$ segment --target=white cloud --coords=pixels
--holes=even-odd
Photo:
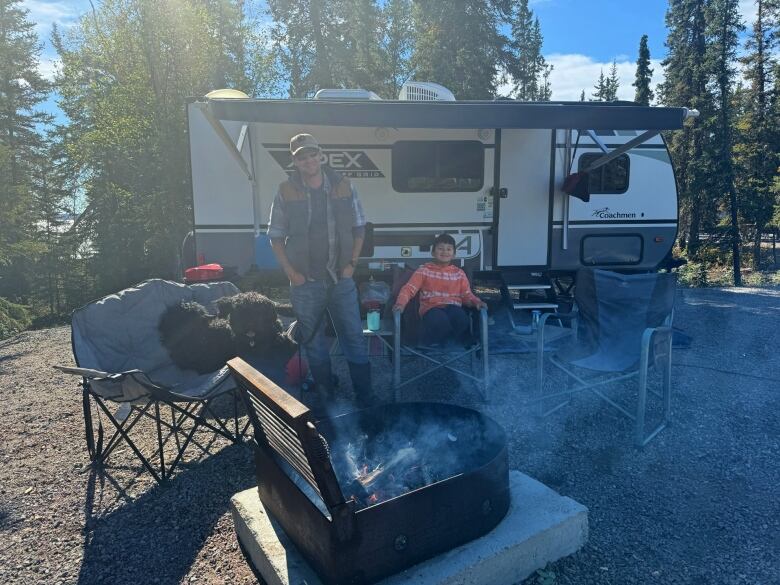
[[[58,26],[66,27],[72,24],[81,12],[81,2],[77,2],[64,0],[54,0],[50,1],[42,0],[24,0],[20,5],[30,11],[27,18],[35,24],[37,34],[42,41],[48,41],[52,29],[52,25],[56,22]]]
[[[742,17],[744,24],[749,28],[752,26],[757,16],[757,9],[756,0],[740,0],[738,8],[739,12]]]
[[[550,78],[553,100],[570,101],[580,100],[581,91],[585,91],[586,99],[590,98],[602,70],[607,77],[612,65],[612,61],[601,62],[582,54],[551,54],[545,56],[547,63],[554,66]],[[633,100],[635,93],[635,89],[631,84],[635,81],[636,63],[622,55],[620,59],[615,59],[619,81],[618,98],[622,100]],[[653,73],[651,88],[655,91],[656,86],[663,80],[663,71],[660,64],[660,60],[651,59],[651,66]],[[500,93],[506,95],[512,89],[509,84],[498,89]]]
[[[41,57],[38,66],[38,70],[42,77],[50,81],[53,81],[55,75],[61,63],[61,60],[57,58]]]

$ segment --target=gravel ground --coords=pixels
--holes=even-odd
[[[780,291],[775,289],[684,289],[679,292],[675,324],[694,338],[692,348],[674,352],[674,423],[641,452],[631,446],[631,426],[595,397],[583,395],[566,408],[540,422],[520,403],[531,394],[534,373],[531,356],[498,356],[492,361],[496,378],[493,402],[483,409],[505,427],[510,438],[510,465],[589,507],[590,535],[585,548],[525,581],[529,584],[732,584],[771,585],[780,583],[780,458]],[[228,507],[231,495],[254,484],[251,454],[246,447],[217,443],[212,456],[190,461],[162,488],[137,466],[129,450],[115,454],[104,474],[90,471],[84,442],[80,397],[75,378],[53,371],[49,365],[71,363],[68,327],[25,333],[0,345],[0,583],[255,583],[254,577],[238,547]],[[408,398],[452,401],[477,407],[472,390],[442,375]],[[389,384],[389,368],[378,359],[375,370],[378,386]]]

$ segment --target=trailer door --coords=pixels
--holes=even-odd
[[[494,263],[496,268],[513,267],[549,267],[549,242],[551,203],[552,130],[505,129],[500,132],[499,183],[499,197],[494,206],[497,212],[494,222]]]

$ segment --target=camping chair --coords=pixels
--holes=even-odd
[[[477,309],[466,308],[470,317],[470,341],[466,344],[459,344],[449,347],[435,348],[425,347],[418,344],[417,328],[419,324],[419,303],[416,295],[408,304],[403,313],[393,311],[393,385],[396,402],[400,399],[400,388],[440,370],[445,369],[476,382],[482,398],[486,403],[489,399],[488,321],[487,308]],[[428,367],[422,371],[405,380],[402,379],[402,361],[409,358],[416,358],[427,363]],[[390,307],[392,307],[401,288],[415,271],[408,267],[401,271],[397,271],[394,277]],[[468,372],[463,363],[466,359],[470,362]]]
[[[635,423],[635,444],[640,447],[645,445],[670,423],[671,405],[672,325],[676,275],[668,273],[624,275],[602,270],[583,269],[578,272],[575,293],[576,314],[547,313],[541,316],[537,353],[537,400],[541,413],[546,416],[569,403],[573,393],[588,389]],[[547,319],[556,317],[575,318],[580,327],[573,327],[574,334],[558,351],[545,358],[544,325]],[[660,368],[662,375],[662,393],[650,392],[662,399],[662,420],[651,432],[645,433],[645,423],[648,388],[648,372],[651,365]],[[633,413],[601,391],[605,384],[627,380],[638,377],[638,399]],[[544,368],[547,361],[566,375],[566,389],[552,393],[544,394],[545,374]],[[564,396],[568,398],[545,411],[544,406],[551,399]]]
[[[160,482],[170,477],[190,444],[195,444],[206,454],[217,435],[237,443],[241,440],[247,428],[239,429],[236,387],[227,367],[206,375],[182,370],[174,365],[160,338],[158,323],[162,314],[167,308],[184,300],[198,302],[209,308],[221,297],[238,294],[239,290],[230,282],[187,285],[155,278],[105,297],[76,310],[72,317],[72,349],[77,368],[54,366],[63,371],[82,376],[81,386],[87,447],[93,467],[103,463],[123,440],[154,478]],[[156,431],[156,450],[150,454],[148,447],[145,452],[130,433],[141,420],[152,420]],[[223,395],[233,396],[232,415],[224,422],[214,411],[212,401]],[[112,436],[104,445],[101,412],[115,428]],[[166,461],[165,447],[172,437],[176,445],[172,460]],[[197,431],[208,431],[212,441],[203,446],[196,437]],[[93,423],[93,402],[97,409],[97,440]],[[112,413],[111,403],[120,404],[119,409]],[[227,427],[232,421],[233,431]]]

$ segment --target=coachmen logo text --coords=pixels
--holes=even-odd
[[[636,213],[631,212],[627,213],[622,212],[612,211],[607,207],[604,208],[593,210],[592,216],[597,217],[601,219],[631,219],[636,218]]]
[[[323,146],[322,153],[322,162],[343,175],[350,178],[381,178],[385,176],[363,150],[330,149]],[[276,162],[290,175],[295,169],[289,150],[279,150],[269,148],[269,152]]]

